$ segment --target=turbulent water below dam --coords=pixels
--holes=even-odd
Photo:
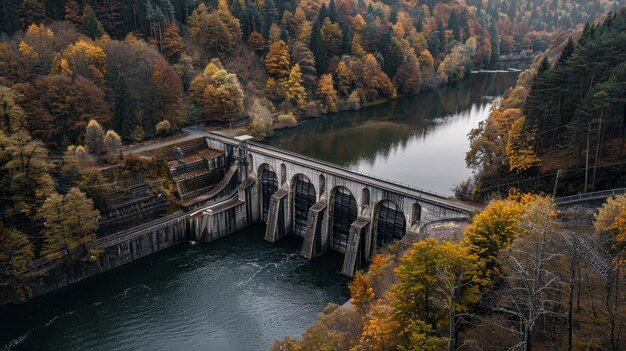
[[[274,339],[282,335],[297,336],[310,324],[327,303],[343,303],[348,299],[347,279],[339,275],[341,268],[341,255],[334,253],[309,262],[299,256],[301,238],[293,236],[276,244],[271,244],[263,240],[264,226],[259,225],[241,231],[217,242],[180,246],[135,262],[49,296],[31,301],[27,305],[1,309],[0,314],[0,340],[7,341],[4,350],[259,350],[269,346]]]

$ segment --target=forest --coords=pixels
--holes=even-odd
[[[160,177],[164,165],[124,154],[122,145],[171,135],[187,125],[248,121],[247,129],[260,140],[276,129],[295,125],[298,120],[360,107],[366,104],[426,90],[466,77],[471,70],[500,59],[529,57],[547,49],[491,112],[489,119],[471,133],[467,164],[477,170],[477,177],[459,186],[458,197],[487,200],[495,190],[505,199],[495,200],[465,231],[466,239],[456,242],[420,241],[407,252],[398,244],[375,258],[367,273],[359,273],[351,285],[354,310],[330,307],[300,340],[285,339],[274,346],[282,350],[384,350],[485,349],[483,334],[502,343],[500,350],[516,345],[549,347],[566,344],[584,349],[619,349],[623,336],[622,278],[618,273],[624,261],[619,254],[625,235],[624,199],[607,203],[593,226],[575,222],[576,214],[559,213],[550,198],[509,192],[509,183],[549,191],[556,170],[574,174],[564,185],[569,192],[600,189],[624,181],[623,162],[626,131],[626,46],[626,11],[614,11],[599,23],[593,19],[623,5],[625,1],[531,0],[518,1],[348,0],[207,0],[0,0],[0,298],[17,303],[29,299],[33,262],[62,259],[67,266],[93,261],[102,253],[87,248],[97,237],[98,224],[107,205],[103,200],[115,187],[110,183]],[[606,276],[583,264],[577,242],[559,239],[575,230],[602,244],[615,258]],[[170,183],[151,184],[148,190],[174,196]],[[540,177],[540,183],[517,182]],[[523,259],[531,255],[542,259],[532,262]]]
[[[621,350],[626,341],[624,334],[624,261],[623,252],[626,224],[626,196],[610,199],[593,217],[594,210],[579,208],[560,210],[552,197],[512,192],[507,198],[491,201],[485,210],[473,217],[472,223],[457,233],[436,234],[397,242],[374,257],[367,272],[359,272],[350,285],[352,309],[330,304],[300,338],[285,338],[275,342],[271,351],[336,350],[409,350],[413,351],[448,350]],[[604,250],[610,251],[612,259],[592,265],[589,257]]]
[[[464,76],[472,66],[485,63],[491,58],[490,35],[466,5],[454,2],[424,5],[415,13],[416,3],[347,1],[249,2],[90,1],[3,0],[0,4],[0,168],[2,183],[0,190],[0,267],[0,293],[4,301],[23,302],[29,298],[33,262],[62,259],[68,267],[95,260],[101,253],[89,248],[102,230],[102,220],[118,193],[129,192],[135,182],[163,178],[164,165],[122,154],[122,144],[173,134],[187,124],[203,123],[212,124],[249,118],[250,133],[260,138],[269,135],[273,129],[294,125],[297,119],[352,108],[371,101],[418,92]],[[146,196],[157,193],[172,197],[175,191],[168,182],[151,182]]]
[[[608,14],[604,21],[586,26],[537,57],[531,70],[520,75],[517,86],[507,92],[491,113],[488,119],[470,133],[471,147],[466,157],[467,165],[477,171],[476,177],[458,187],[458,195],[476,198],[488,198],[490,193],[505,193],[510,186],[528,190],[550,192],[558,172],[561,179],[557,195],[600,190],[623,186],[626,182],[624,167],[626,128],[626,12],[622,10]]]
[[[56,153],[61,153],[78,138],[89,120],[93,119],[119,134],[124,143],[172,133],[185,124],[203,122],[214,123],[250,118],[250,132],[260,138],[271,134],[272,129],[292,125],[295,119],[360,107],[365,103],[434,88],[448,81],[464,78],[471,69],[503,56],[515,54],[527,57],[548,47],[551,34],[574,28],[616,6],[619,2],[583,4],[572,1],[553,1],[549,4],[499,1],[475,2],[309,0],[298,1],[250,0],[225,1],[155,0],[147,1],[1,0],[0,83],[18,97],[20,106],[25,109],[29,132]],[[60,91],[59,86],[69,87],[67,91]]]
[[[592,21],[604,14],[609,10],[615,11],[624,6],[624,2],[617,2],[603,3],[599,1],[557,1],[509,0],[502,1],[490,0],[485,4],[481,1],[468,1],[469,4],[478,8],[485,7],[485,13],[493,19],[495,28],[490,27],[490,33],[496,33],[498,38],[498,51],[500,55],[508,55],[526,50],[535,51],[544,51],[550,43],[550,34],[564,32],[576,28],[582,24]]]

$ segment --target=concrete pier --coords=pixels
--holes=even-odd
[[[326,211],[327,207],[325,201],[320,201],[310,208],[308,218],[307,227],[301,251],[301,255],[307,259],[311,259],[321,254],[327,250],[328,246],[327,241],[323,238],[328,236],[323,234],[323,230],[325,226],[326,219]]]

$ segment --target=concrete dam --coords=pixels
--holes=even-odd
[[[307,259],[312,259],[331,249],[344,254],[343,275],[351,276],[389,242],[401,239],[408,233],[416,233],[421,226],[432,221],[447,219],[468,219],[474,207],[428,191],[366,175],[332,164],[251,141],[249,137],[232,138],[213,133],[204,133],[203,139],[209,149],[222,151],[226,171],[222,180],[209,192],[188,203],[190,211],[182,215],[186,222],[186,235],[189,240],[208,242],[215,240],[258,222],[266,223],[265,241],[275,242],[289,235],[297,235],[304,238],[300,254]],[[184,152],[179,149],[179,164],[185,166]]]
[[[233,138],[197,129],[190,139],[136,152],[166,162],[169,179],[155,179],[159,183],[171,181],[177,192],[176,211],[168,212],[168,203],[161,194],[151,193],[144,182],[130,182],[126,191],[112,194],[111,208],[102,215],[97,239],[86,247],[103,253],[93,261],[65,270],[62,258],[50,260],[41,257],[30,265],[37,278],[31,297],[39,296],[188,241],[211,242],[260,222],[266,223],[265,240],[274,243],[289,235],[296,235],[303,238],[299,254],[307,259],[312,259],[330,250],[344,254],[342,274],[351,276],[387,244],[419,231],[426,223],[448,219],[467,220],[476,207],[421,189],[370,176],[326,162],[251,141],[249,137]]]

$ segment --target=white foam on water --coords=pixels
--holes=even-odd
[[[11,341],[3,347],[2,351],[9,351],[11,350],[22,343],[26,340],[30,333],[30,328],[26,333],[19,337]]]

